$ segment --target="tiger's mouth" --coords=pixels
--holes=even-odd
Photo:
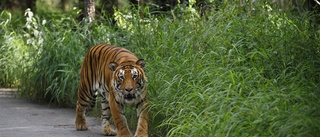
[[[124,96],[124,99],[127,100],[133,100],[137,97],[136,96],[135,94],[128,94]]]

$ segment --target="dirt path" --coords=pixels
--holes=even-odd
[[[99,118],[91,117],[87,117],[87,121],[89,126],[89,131],[76,131],[74,122],[75,122],[75,109],[57,108],[53,108],[46,105],[41,105],[22,99],[16,98],[15,95],[11,95],[0,90],[0,137],[102,137],[100,122]]]

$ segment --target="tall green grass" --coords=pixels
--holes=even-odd
[[[85,54],[89,47],[89,45],[93,45],[97,41],[93,37],[97,38],[93,31],[89,31],[90,25],[79,25],[72,16],[64,15],[59,18],[50,20],[46,23],[41,25],[39,23],[39,28],[44,41],[39,46],[41,51],[34,54],[38,58],[34,58],[32,65],[27,68],[21,82],[22,88],[22,95],[26,96],[32,99],[37,100],[46,101],[54,104],[66,106],[73,106],[76,101],[77,91],[79,80],[79,72],[81,64]],[[94,29],[97,29],[102,26],[98,26]],[[105,40],[103,37],[101,40]]]
[[[246,14],[239,14],[238,9],[214,12],[210,15],[208,20],[188,20],[184,18],[180,20],[174,20],[166,19],[152,24],[151,30],[147,29],[139,31],[133,35],[140,35],[131,42],[147,50],[142,54],[151,63],[147,68],[151,101],[153,105],[153,113],[154,117],[152,126],[157,125],[156,130],[152,130],[154,136],[181,136],[315,136],[319,134],[319,60],[319,33],[310,26],[307,18],[298,18],[287,13],[259,11],[250,15]]]
[[[142,18],[132,13],[116,13],[117,24],[113,25],[109,19],[99,18],[94,24],[80,25],[75,21],[71,15],[61,15],[57,18],[33,18],[37,25],[33,28],[40,32],[41,42],[28,44],[27,40],[36,41],[35,37],[21,37],[29,47],[35,47],[28,50],[35,56],[23,70],[23,74],[20,80],[22,94],[35,100],[41,100],[55,103],[59,105],[75,106],[80,66],[87,49],[91,46],[100,43],[109,43],[127,48],[147,61],[146,72],[148,79],[148,95],[151,102],[150,136],[293,136],[316,136],[320,134],[320,90],[319,86],[320,74],[320,34],[317,28],[312,27],[310,20],[311,14],[296,15],[291,13],[279,12],[268,7],[250,12],[234,5],[228,5],[219,10],[212,11],[205,17],[201,18],[195,13],[188,10],[173,11],[168,15],[163,16],[147,15]],[[129,109],[127,115],[132,128],[135,123],[135,113],[134,109]],[[17,36],[33,33],[35,32],[30,30],[24,32],[14,31]]]
[[[18,60],[22,60],[26,54],[25,55],[26,49],[27,47],[24,45],[23,36],[14,31],[13,25],[15,22],[16,17],[12,17],[12,16],[11,12],[4,11],[0,13],[0,43],[1,41],[0,50],[0,87],[2,86],[7,87],[11,87],[15,86],[19,83],[18,81],[21,76],[22,68],[26,65],[23,63],[18,61]]]

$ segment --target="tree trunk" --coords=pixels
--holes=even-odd
[[[67,0],[61,0],[60,4],[60,8],[64,11],[66,11],[67,7]]]
[[[84,14],[86,21],[90,23],[94,21],[95,11],[95,9],[94,0],[84,0]]]

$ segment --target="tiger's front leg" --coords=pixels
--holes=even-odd
[[[112,126],[111,128],[110,121],[111,117],[110,114],[110,110],[109,103],[106,97],[103,97],[102,100],[101,105],[102,109],[101,122],[103,134],[107,136],[112,136],[116,135],[116,131],[115,131]],[[105,94],[104,92],[103,94]]]
[[[148,116],[149,108],[149,102],[146,98],[142,103],[137,105],[136,108],[137,106],[137,110],[138,122],[137,129],[134,137],[148,137],[148,126],[149,114]]]
[[[115,94],[111,92],[113,91],[110,92],[109,101],[111,113],[114,121],[114,123],[117,129],[117,136],[120,137],[132,137],[132,134],[128,127],[128,126],[123,110],[123,104],[121,104],[115,100],[114,95],[111,94]]]

